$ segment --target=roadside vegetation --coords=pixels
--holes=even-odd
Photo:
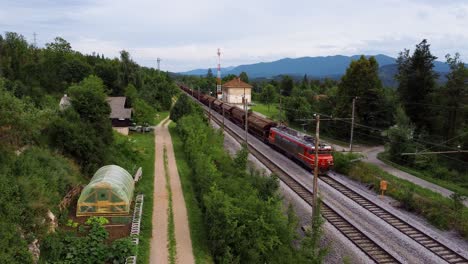
[[[128,96],[127,107],[135,107],[135,122],[152,124],[156,112],[168,111],[172,103],[171,99],[178,91],[169,74],[138,66],[126,51],[122,51],[119,58],[107,58],[102,54],[85,55],[73,50],[70,43],[59,37],[41,48],[29,44],[22,35],[10,32],[0,36],[0,176],[2,180],[0,184],[0,248],[5,249],[0,256],[0,263],[31,263],[38,258],[28,250],[28,245],[37,240],[41,246],[40,263],[55,263],[63,261],[62,257],[75,254],[77,249],[83,256],[91,254],[86,244],[97,243],[105,252],[100,252],[94,262],[121,261],[123,256],[109,256],[113,249],[122,252],[131,253],[127,243],[118,243],[108,240],[101,227],[71,222],[69,227],[69,209],[59,210],[59,204],[68,191],[78,185],[86,184],[99,167],[109,164],[117,164],[132,173],[141,165],[145,172],[141,182],[151,183],[148,187],[137,184],[136,192],[144,192],[146,197],[140,253],[144,259],[148,252],[147,241],[150,229],[152,200],[152,181],[154,154],[145,151],[142,147],[154,152],[154,138],[149,135],[136,135],[127,137],[113,132],[109,118],[110,108],[105,99],[109,96]],[[50,232],[49,210],[57,219],[59,224],[54,234]],[[68,95],[71,104],[59,108],[59,102],[64,93]],[[69,259],[69,263],[90,263],[76,258],[75,262]]]
[[[335,170],[349,177],[354,180],[367,184],[375,193],[380,193],[380,181],[385,179],[388,183],[388,187],[385,195],[389,196],[400,202],[400,207],[404,209],[422,216],[435,226],[445,230],[455,230],[464,237],[468,239],[468,209],[463,204],[462,196],[455,194],[450,199],[405,180],[396,177],[386,172],[374,165],[359,161],[351,162],[360,156],[357,154],[346,154],[334,152]]]
[[[149,262],[150,252],[150,243],[152,236],[152,225],[153,203],[154,175],[155,153],[155,149],[154,134],[152,133],[144,134],[136,133],[130,135],[129,141],[134,143],[135,150],[141,158],[141,160],[138,164],[142,167],[143,172],[142,177],[135,187],[135,194],[144,194],[144,199],[140,233],[139,239],[140,239],[138,247],[137,263],[144,264]]]
[[[170,123],[169,128],[173,144],[175,157],[183,191],[185,203],[187,208],[189,224],[195,261],[198,264],[206,264],[213,263],[213,260],[210,251],[207,238],[207,232],[203,220],[203,214],[201,210],[201,206],[195,196],[195,191],[192,182],[192,171],[184,151],[182,140],[177,132],[175,123]]]
[[[239,152],[235,158],[231,158],[223,147],[223,135],[209,126],[199,107],[192,102],[182,98],[187,95],[181,95],[170,116],[178,116],[175,130],[182,142],[185,157],[191,165],[191,184],[193,188],[196,200],[203,214],[203,223],[207,232],[208,245],[215,263],[302,263],[320,263],[324,254],[305,254],[304,252],[317,252],[312,246],[318,247],[317,243],[305,243],[306,239],[302,241],[296,236],[297,221],[294,214],[286,214],[286,210],[282,207],[281,198],[278,192],[279,183],[276,177],[264,177],[258,171],[246,171],[248,153],[246,149]],[[293,242],[297,242],[301,245],[298,249]]]
[[[167,235],[168,239],[168,243],[167,245],[169,254],[168,255],[168,261],[172,264],[176,263],[176,257],[177,253],[175,233],[174,215],[173,206],[172,194],[172,190],[170,182],[170,178],[168,165],[167,150],[164,145],[163,154],[163,158],[165,175],[167,195],[168,195],[168,207],[167,211],[168,219],[167,221],[168,225]]]

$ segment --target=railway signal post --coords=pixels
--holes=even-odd
[[[353,134],[355,118],[355,102],[357,97],[354,97],[352,103],[352,118],[351,129],[350,138],[350,142],[349,149],[350,147],[350,152],[353,152]]]
[[[247,100],[245,96],[245,94],[244,93],[243,101],[244,105],[245,119],[244,121],[245,125],[245,142],[248,147],[248,113],[247,104]]]

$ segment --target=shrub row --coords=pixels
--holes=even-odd
[[[308,258],[292,245],[296,237],[297,222],[293,213],[286,216],[282,208],[281,199],[277,192],[279,184],[276,177],[264,177],[255,171],[247,172],[246,168],[248,151],[244,148],[233,160],[223,149],[223,135],[209,127],[201,115],[197,114],[180,117],[176,130],[183,142],[185,154],[192,166],[193,174],[192,180],[197,199],[202,207],[210,247],[216,263],[304,263]],[[315,256],[309,256],[308,261]]]

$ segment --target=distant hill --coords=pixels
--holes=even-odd
[[[238,75],[245,70],[250,78],[271,78],[275,76],[281,75],[302,76],[306,74],[311,78],[316,78],[321,79],[325,78],[338,79],[344,74],[351,61],[359,59],[360,55],[348,56],[337,55],[333,56],[306,57],[296,58],[286,58],[270,62],[263,62],[233,67],[222,68],[222,76],[230,74]],[[386,55],[379,54],[374,56],[379,64],[379,75],[385,86],[395,87],[397,83],[394,77],[397,71],[396,59]],[[449,71],[449,67],[445,62],[435,61],[435,71],[440,73],[442,77],[440,81],[444,82],[446,73]],[[208,69],[197,69],[195,70],[179,73],[186,75],[206,75]],[[216,74],[216,69],[212,68],[214,76]],[[372,55],[366,55],[367,58]]]
[[[185,72],[181,72],[178,74],[189,75],[194,75],[198,76],[202,75],[206,75],[208,71],[208,69],[197,69],[193,70]],[[223,73],[228,72],[235,68],[235,66],[230,66],[232,67],[221,68],[221,72]],[[216,76],[217,68],[215,67],[210,69],[212,70],[214,76]],[[224,77],[224,74],[223,75]]]

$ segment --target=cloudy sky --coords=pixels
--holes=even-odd
[[[240,0],[234,1],[182,0],[126,0],[0,0],[0,31],[14,31],[22,34],[31,42],[36,31],[38,45],[42,46],[57,36],[61,36],[71,43],[73,48],[85,53],[98,52],[110,57],[118,56],[119,50],[126,49],[138,63],[148,66],[155,66],[157,57],[162,58],[161,69],[172,71],[182,71],[198,68],[215,68],[217,63],[216,53],[218,46],[222,51],[222,66],[228,66],[275,60],[287,57],[369,54],[384,54],[396,57],[403,48],[412,48],[425,37],[429,40],[434,54],[442,60],[445,54],[460,52],[464,61],[468,61],[468,0],[353,0],[287,0]]]

